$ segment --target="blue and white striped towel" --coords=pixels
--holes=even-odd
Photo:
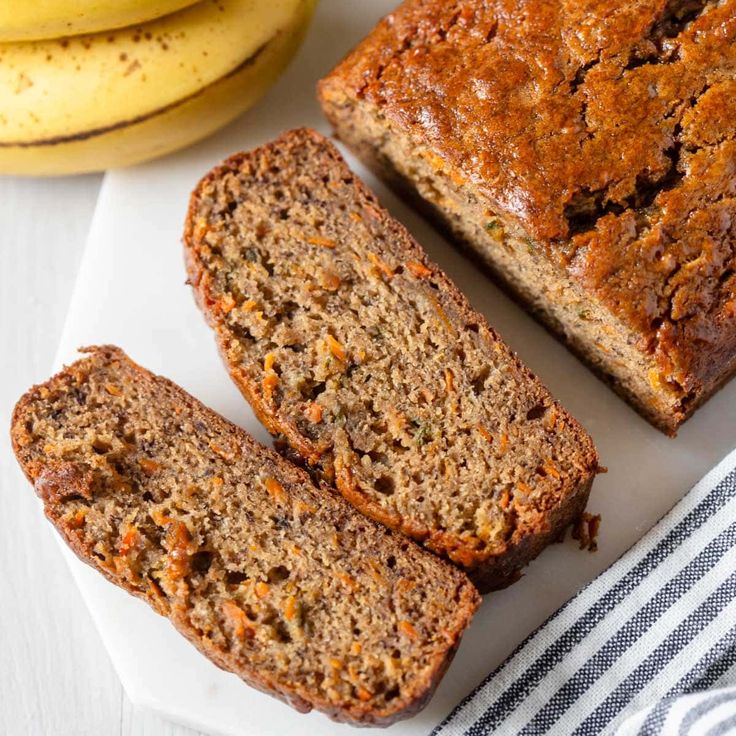
[[[645,537],[534,632],[432,732],[431,736],[532,735],[548,734],[594,736],[600,734],[633,735],[723,736],[736,734],[736,450],[703,478]]]

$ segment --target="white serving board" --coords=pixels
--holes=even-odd
[[[305,45],[285,76],[256,108],[213,138],[189,150],[143,166],[106,175],[57,358],[57,368],[75,359],[77,346],[115,342],[143,365],[172,379],[207,404],[266,442],[268,437],[228,378],[215,351],[214,341],[186,286],[180,239],[189,191],[207,170],[229,153],[261,144],[288,128],[307,124],[328,132],[314,98],[315,83],[393,4],[392,0],[367,2],[323,0]],[[395,216],[402,220],[518,353],[592,434],[609,472],[596,480],[589,508],[604,515],[598,553],[580,552],[572,540],[549,548],[517,584],[486,599],[434,699],[421,714],[388,730],[397,734],[425,734],[538,624],[623,552],[736,443],[736,381],[719,394],[672,441],[651,428],[395,196],[349,158]],[[146,605],[115,588],[68,553],[72,571],[130,698],[172,719],[208,732],[255,736],[348,734],[351,728],[333,723],[318,712],[303,716],[213,666]]]

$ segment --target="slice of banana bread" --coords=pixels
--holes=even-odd
[[[12,438],[19,463],[43,501],[47,516],[79,557],[118,585],[146,601],[217,665],[240,676],[246,682],[304,711],[320,709],[337,720],[363,724],[386,724],[413,714],[425,704],[445,670],[480,600],[465,574],[363,516],[329,489],[315,487],[305,472],[297,468],[201,404],[172,383],[137,366],[115,347],[101,347],[22,397],[13,415]]]
[[[551,3],[538,0],[405,0],[319,85],[320,102],[338,134],[367,164],[416,198],[503,281],[512,293],[654,424],[670,434],[736,370],[736,0],[672,0]]]
[[[270,431],[284,435],[294,450],[328,479],[362,512],[421,541],[430,549],[465,567],[482,591],[505,584],[583,511],[598,462],[591,439],[512,353],[400,224],[388,215],[327,140],[313,131],[296,130],[253,152],[235,155],[204,178],[193,194],[184,238],[189,276],[198,302],[212,327],[232,377]]]

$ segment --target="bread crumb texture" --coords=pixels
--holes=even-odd
[[[42,499],[47,515],[78,555],[114,582],[147,601],[218,665],[305,712],[315,706],[338,720],[384,724],[413,713],[425,703],[443,673],[477,605],[479,596],[463,573],[361,515],[328,489],[314,487],[309,477],[167,381],[136,366],[117,348],[103,347],[30,392],[17,404],[12,432],[17,458]]]
[[[357,180],[331,144],[314,132],[299,129],[254,152],[235,156],[203,180],[194,194],[185,238],[190,278],[232,375],[271,432],[283,434],[296,452],[365,513],[411,536],[475,573],[482,588],[502,581],[482,582],[484,564],[499,565],[526,540],[559,532],[584,502],[598,463],[591,439],[512,353],[403,228],[381,208],[373,195]],[[532,547],[528,551],[509,566],[515,568],[527,561]]]

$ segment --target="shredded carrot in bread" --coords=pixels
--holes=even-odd
[[[328,334],[326,338],[326,343],[329,349],[333,356],[342,362],[345,362],[346,358],[346,353],[345,349],[339,341],[332,335]]]
[[[262,391],[265,399],[270,402],[273,397],[273,391],[279,383],[279,376],[274,372],[275,358],[275,354],[269,351],[264,358],[264,370],[266,374],[262,380]]]
[[[166,515],[162,512],[158,510],[153,510],[150,515],[154,522],[158,526],[167,526],[173,523],[174,519],[171,517]]]
[[[446,388],[448,394],[452,393],[454,389],[454,376],[451,369],[446,368],[444,372],[445,376],[445,380]]]
[[[374,205],[368,202],[363,205],[363,211],[371,217],[375,219],[380,220],[384,217],[384,211],[379,207],[381,206]]]
[[[510,503],[510,492],[506,487],[502,492],[500,496],[499,503],[504,510],[508,508]]]
[[[253,311],[257,306],[257,302],[254,300],[246,300],[241,306],[242,311]]]
[[[493,441],[493,436],[486,427],[478,423],[477,428],[478,432],[482,435],[484,439],[490,443],[494,442]]]
[[[522,481],[517,481],[516,485],[518,489],[527,494],[531,494],[532,490],[527,484]]]
[[[369,559],[368,562],[371,568],[369,572],[379,585],[382,585],[386,583],[386,579],[381,573],[381,569],[374,560]]]
[[[356,692],[358,697],[361,701],[365,702],[369,700],[373,697],[372,693],[364,687],[358,687]]]
[[[234,299],[231,294],[226,294],[219,300],[218,305],[219,309],[225,314],[229,314],[235,307],[236,303]]]
[[[270,588],[268,584],[262,581],[257,581],[254,588],[256,596],[260,599],[262,599],[268,596],[270,591]]]
[[[85,383],[88,377],[88,373],[85,371],[80,369],[76,369],[73,373],[74,380],[77,386],[81,385]]]
[[[304,410],[304,414],[309,421],[315,424],[321,423],[323,416],[323,411],[322,406],[315,402],[311,402]]]
[[[212,481],[213,485],[217,486],[221,486],[225,483],[224,482],[223,478],[219,476],[213,476]]]
[[[335,273],[331,271],[323,271],[320,275],[320,285],[325,289],[329,291],[337,291],[340,287],[342,282],[339,276]]]
[[[561,475],[559,471],[551,459],[548,458],[542,467],[547,474],[559,479]]]
[[[73,516],[66,522],[70,527],[74,529],[78,529],[82,527],[86,521],[86,517],[88,509],[82,508],[77,510]]]
[[[442,306],[440,304],[438,300],[434,295],[430,294],[430,298],[441,321],[448,330],[453,334],[456,332],[446,313]]]
[[[401,632],[407,636],[412,639],[416,639],[418,635],[416,629],[412,623],[405,620],[401,620],[398,625]]]
[[[251,638],[255,635],[255,631],[252,622],[250,622],[245,613],[236,603],[230,600],[226,600],[222,602],[222,609],[223,613],[232,626],[235,636],[241,640],[247,637]]]
[[[335,248],[337,244],[335,240],[327,238],[321,237],[313,236],[307,238],[306,242],[313,245],[317,245],[323,247],[333,249]]]
[[[148,582],[148,593],[149,597],[155,601],[154,605],[157,604],[161,604],[165,601],[165,597],[161,588],[155,580],[149,579]]]
[[[306,503],[299,499],[297,499],[294,504],[294,509],[297,514],[310,513],[315,513],[317,510],[317,508],[311,505]]]
[[[361,215],[356,212],[350,212],[349,214],[350,218],[357,222],[361,222],[363,219]]]
[[[169,526],[167,534],[166,544],[169,551],[166,557],[166,574],[170,581],[174,581],[179,580],[190,572],[190,548],[192,540],[191,535],[186,525],[182,521],[177,521]]]
[[[367,256],[370,261],[377,270],[385,275],[388,280],[392,279],[394,275],[394,271],[374,253],[369,252]]]
[[[105,386],[106,391],[110,394],[114,396],[121,396],[122,392],[120,388],[112,384],[107,383]]]
[[[416,583],[413,581],[406,578],[401,578],[396,585],[397,589],[403,592],[407,592],[411,590],[416,587]]]
[[[348,574],[341,571],[337,571],[335,575],[346,584],[351,590],[355,590],[358,588],[358,584],[356,580]]]
[[[160,464],[153,460],[149,458],[142,458],[139,460],[139,464],[146,474],[151,474],[157,471],[161,468]]]
[[[266,399],[270,401],[272,397],[273,393],[273,389],[279,384],[279,377],[275,374],[269,374],[263,378],[262,383],[263,393]]]
[[[352,643],[350,651],[352,655],[358,655],[362,652],[362,647],[361,643],[356,641]]]
[[[195,240],[201,240],[211,229],[211,228],[206,219],[200,216],[195,224],[194,229],[194,236]],[[208,246],[200,246],[200,251],[202,251]]]
[[[292,621],[297,615],[298,611],[298,607],[297,598],[292,595],[287,598],[284,608],[284,615],[287,621]]]
[[[130,526],[121,539],[118,551],[121,556],[125,556],[129,554],[131,550],[135,548],[140,540],[140,535],[136,527]]]
[[[423,264],[419,262],[413,261],[406,262],[406,266],[411,273],[418,278],[425,278],[431,275],[432,271]]]
[[[216,454],[226,460],[230,461],[235,459],[236,453],[234,449],[229,450],[220,446],[215,441],[210,441],[209,444],[210,449]]]
[[[280,483],[273,478],[270,477],[265,479],[264,484],[266,489],[271,497],[280,502],[284,502],[288,499],[288,495],[285,491]]]
[[[502,432],[500,436],[499,450],[503,455],[507,451],[508,447],[508,436],[506,432]]]

